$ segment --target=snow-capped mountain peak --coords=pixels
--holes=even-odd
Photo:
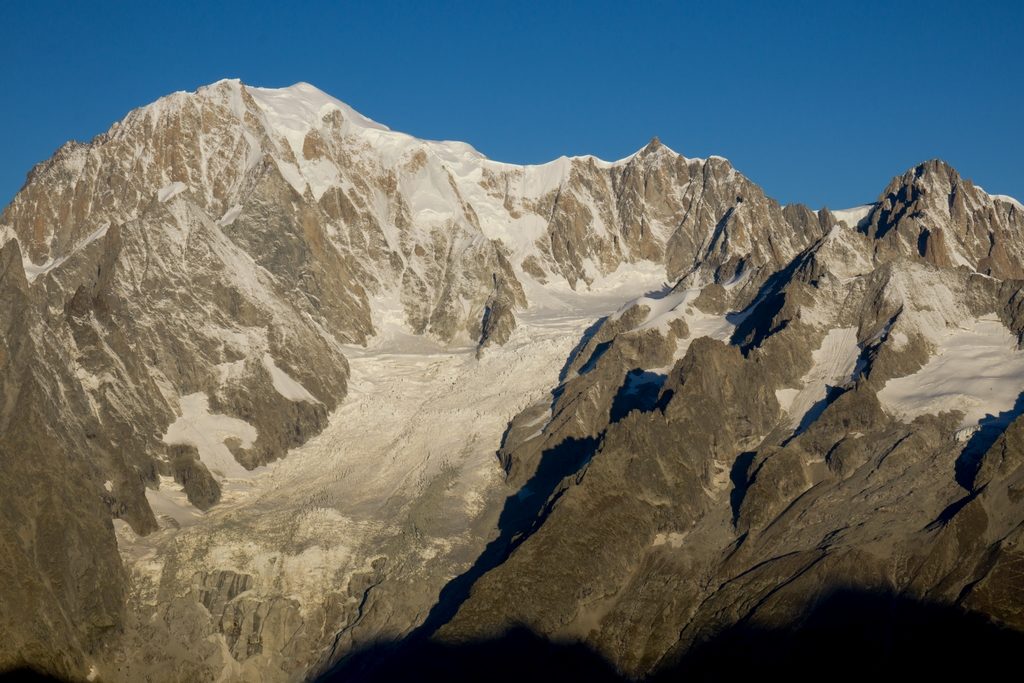
[[[528,166],[491,161],[465,143],[422,140],[385,127],[308,84],[265,90],[228,79],[142,107],[87,144],[69,143],[34,170],[0,220],[0,478],[14,494],[5,498],[0,585],[19,587],[0,601],[1,654],[40,653],[69,678],[150,679],[169,671],[189,680],[290,680],[318,675],[362,645],[422,633],[462,642],[523,625],[555,641],[581,639],[635,679],[721,628],[742,623],[792,623],[808,596],[826,595],[838,578],[863,588],[891,587],[963,605],[1022,627],[1014,594],[1021,536],[1022,431],[1024,214],[1014,202],[990,196],[938,160],[926,162],[893,179],[874,203],[835,212],[779,204],[722,158],[686,159],[655,140],[615,163],[581,155]]]

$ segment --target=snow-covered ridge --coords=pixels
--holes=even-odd
[[[135,111],[141,116],[155,116],[194,97],[219,99],[227,95],[237,115],[244,114],[243,90],[253,99],[264,113],[271,128],[288,140],[297,157],[301,157],[302,144],[309,131],[323,127],[324,117],[337,110],[344,120],[343,130],[345,134],[364,138],[389,154],[395,162],[410,148],[426,146],[445,160],[458,163],[469,160],[506,170],[517,169],[529,172],[535,169],[545,175],[564,167],[573,160],[591,162],[600,167],[624,165],[634,158],[643,148],[618,160],[608,161],[593,155],[564,156],[538,164],[517,164],[491,160],[467,143],[449,140],[425,140],[394,130],[362,114],[349,105],[306,82],[280,88],[268,88],[245,85],[238,79],[224,79],[199,88],[195,92],[177,91]],[[667,153],[681,156],[660,142],[659,146]]]
[[[974,187],[985,194],[991,199],[995,201],[1000,201],[1011,204],[1024,213],[1024,203],[1012,196],[1003,194],[995,194],[987,192],[983,187],[975,183]]]
[[[208,207],[219,207],[209,218],[223,228],[236,219],[244,202],[243,196],[214,197],[214,186],[240,189],[251,170],[268,157],[274,161],[283,177],[299,194],[311,193],[316,201],[334,187],[348,193],[358,180],[393,173],[398,180],[397,193],[411,206],[414,229],[426,244],[431,231],[454,222],[466,222],[464,206],[473,208],[485,237],[502,241],[520,260],[535,251],[533,245],[545,228],[544,221],[534,214],[511,211],[498,193],[496,177],[516,200],[530,202],[557,190],[570,176],[576,160],[604,168],[628,163],[635,154],[611,163],[592,156],[563,157],[538,165],[517,165],[490,160],[465,142],[423,140],[388,128],[306,82],[283,88],[253,88],[236,79],[222,80],[190,92],[178,91],[134,110],[103,135],[60,156],[64,170],[74,174],[88,173],[109,144],[118,151],[101,163],[120,165],[138,186],[140,203],[110,207],[118,222],[134,219],[152,198],[165,205],[184,199]],[[154,131],[176,131],[182,121],[195,122],[195,112],[202,111],[203,127],[174,133],[196,143],[197,160],[170,170]],[[48,258],[23,247],[24,265],[31,281],[60,265],[98,235],[55,244]],[[0,226],[0,243],[17,236],[10,226]],[[383,224],[391,224],[386,205],[377,209]],[[50,244],[59,227],[52,225],[44,237]],[[75,176],[71,187],[91,179]],[[392,247],[404,239],[395,233]]]
[[[334,109],[341,112],[350,125],[362,129],[369,129],[381,131],[391,131],[388,127],[364,116],[348,105],[307,83],[300,82],[288,87],[278,89],[243,86],[240,81],[228,81],[246,89],[260,105],[263,109],[272,115],[279,126],[286,126],[295,124],[318,125],[324,114]]]
[[[1024,211],[1024,203],[1013,197],[1008,195],[994,194],[989,195],[992,199],[1001,201],[1009,203],[1015,206],[1018,210]]]

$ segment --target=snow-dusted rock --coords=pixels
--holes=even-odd
[[[0,665],[30,663],[64,676],[127,680],[174,674],[192,680],[294,680],[326,670],[360,643],[403,638],[418,627],[455,641],[526,623],[547,637],[584,639],[622,670],[641,676],[720,627],[761,614],[783,621],[799,613],[799,590],[812,594],[840,576],[962,602],[1019,627],[1009,537],[1019,533],[1019,339],[1024,329],[1020,203],[988,195],[941,162],[928,162],[893,180],[876,203],[833,212],[777,203],[720,157],[687,159],[655,141],[614,163],[584,155],[525,167],[489,160],[465,143],[419,140],[376,123],[307,83],[274,90],[223,81],[141,107],[88,144],[69,143],[36,169],[0,218],[0,478],[10,491],[0,518],[0,584],[24,588],[0,601]],[[480,559],[470,593],[436,604],[445,583]]]

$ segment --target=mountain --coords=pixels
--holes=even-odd
[[[300,680],[318,676],[388,677],[387,654],[432,645],[457,648],[522,628],[544,641],[579,643],[613,673],[639,678],[687,665],[703,645],[740,627],[790,628],[843,589],[954,610],[1004,634],[1024,630],[1019,541],[1024,517],[1020,411],[1024,207],[1010,198],[989,195],[941,161],[929,161],[892,180],[874,204],[842,211],[778,204],[721,158],[686,159],[655,140],[624,160],[571,157],[532,167],[493,162],[464,143],[422,141],[380,125],[306,83],[274,91],[223,81],[141,107],[88,144],[68,143],[35,169],[0,219],[0,478],[9,492],[1,508],[0,669],[25,666],[66,678],[98,680]]]

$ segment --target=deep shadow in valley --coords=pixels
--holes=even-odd
[[[855,589],[841,589],[815,604],[795,625],[771,629],[747,623],[732,626],[704,640],[675,661],[666,661],[647,681],[741,681],[745,680],[826,681],[964,680],[987,676],[1000,681],[1017,668],[1020,653],[1024,651],[1024,634],[997,626],[983,616],[954,606],[933,604],[884,593]],[[496,638],[458,644],[442,644],[423,637],[395,643],[379,643],[350,656],[322,680],[379,682],[400,680],[445,681],[627,681],[612,664],[592,649],[579,643],[554,643],[524,628],[514,628]]]
[[[1013,680],[1024,648],[1024,633],[1005,629],[978,615],[953,606],[929,603],[881,592],[850,588],[837,590],[811,607],[797,623],[786,627],[768,628],[741,622],[703,640],[674,661],[667,661],[647,680],[656,683],[680,681],[865,681]],[[349,656],[320,680],[333,682],[444,681],[451,683],[475,681],[533,683],[548,681],[585,681],[596,683],[627,681],[602,655],[579,643],[554,643],[524,628],[513,628],[499,637],[460,644],[441,644],[424,637],[374,644]],[[0,672],[2,681],[58,681],[62,680],[28,669]]]

